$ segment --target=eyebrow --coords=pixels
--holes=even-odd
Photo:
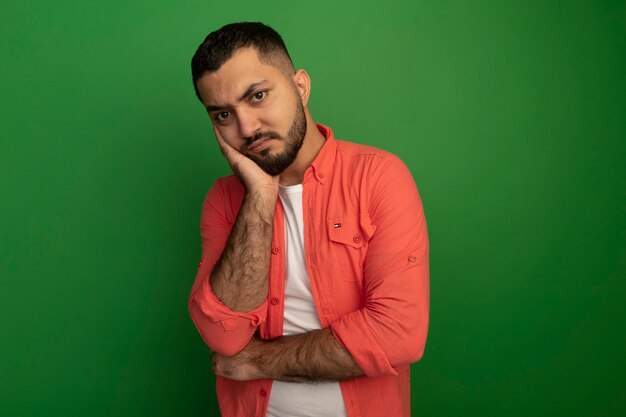
[[[261,80],[263,81],[256,82],[249,85],[248,87],[238,99],[238,101],[242,101],[243,100],[248,96],[256,89],[263,84],[269,82],[266,80]],[[207,111],[217,111],[229,106],[225,105],[218,105],[210,104],[206,106]]]

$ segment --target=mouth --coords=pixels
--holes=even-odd
[[[264,150],[265,149],[270,146],[270,142],[273,138],[264,138],[256,141],[250,146],[248,147],[248,151],[253,153],[257,153]]]

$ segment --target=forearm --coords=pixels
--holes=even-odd
[[[323,329],[302,334],[283,337],[261,343],[254,356],[253,361],[263,378],[285,381],[297,382],[308,381],[331,380],[336,381],[359,376],[364,374],[352,357],[335,338],[329,329]]]
[[[259,306],[267,298],[268,282],[268,276],[273,229],[273,223],[276,195],[271,192],[257,192],[247,192],[227,244],[210,277],[211,288],[220,301],[234,311],[247,312]]]

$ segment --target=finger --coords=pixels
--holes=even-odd
[[[240,166],[242,163],[245,164],[248,162],[252,165],[252,161],[251,161],[239,151],[225,141],[220,132],[214,125],[213,127],[214,133],[219,146],[222,153],[228,162],[231,167],[231,169],[241,180],[242,174]]]
[[[227,143],[223,138],[221,135],[220,131],[214,126],[213,125],[213,130],[220,149],[223,155],[225,155],[232,150],[234,150],[234,148]]]

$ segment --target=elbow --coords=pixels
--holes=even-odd
[[[224,356],[230,357],[235,355],[244,348],[253,336],[256,326],[251,325],[250,321],[245,319],[231,317],[216,321],[208,317],[202,310],[197,303],[191,300],[189,304],[189,310],[190,316],[204,342],[212,351]]]
[[[423,357],[425,348],[424,344],[422,343],[412,341],[397,346],[397,350],[392,354],[388,355],[390,364],[395,368],[396,367],[407,365],[417,362]]]
[[[205,316],[198,312],[191,304],[189,310],[191,318],[204,342],[210,349],[212,351],[228,357],[235,355],[240,349],[228,342],[228,339],[215,334],[215,323],[210,322]]]
[[[428,309],[417,312],[416,316],[420,318],[420,319],[412,321],[411,325],[410,325],[405,328],[406,336],[404,344],[405,358],[406,363],[415,363],[422,359],[425,351],[429,326],[429,314]]]
[[[406,358],[407,358],[407,363],[413,363],[417,362],[423,357],[424,351],[424,346],[414,348],[409,351]]]
[[[237,335],[231,338],[227,337],[215,335],[205,334],[199,328],[202,339],[212,352],[214,352],[226,357],[230,357],[234,356],[242,350],[243,350],[254,334],[244,335]]]
[[[419,361],[423,357],[426,345],[427,338],[428,324],[426,320],[422,325],[418,327],[413,335],[408,352],[409,363],[413,363]]]
[[[417,362],[422,359],[425,351],[427,335],[427,325],[417,327],[411,331],[405,334],[402,341],[398,341],[390,358],[390,362],[395,366],[405,365]]]
[[[230,357],[234,356],[242,350],[247,344],[250,340],[246,340],[241,346],[234,346],[234,345],[214,343],[210,345],[207,342],[207,344],[212,351],[226,357]]]

